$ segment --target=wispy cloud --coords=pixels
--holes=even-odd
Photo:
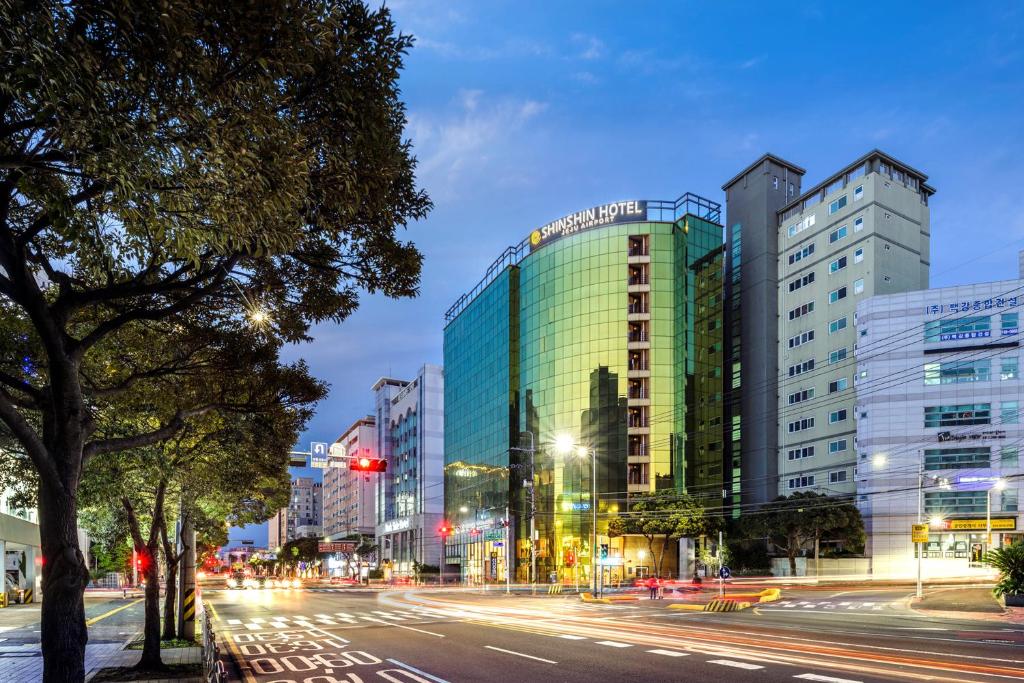
[[[493,161],[500,158],[509,147],[516,145],[515,138],[525,125],[538,117],[547,107],[546,103],[534,99],[494,98],[481,90],[462,90],[454,102],[455,112],[442,115],[423,114],[412,112],[409,117],[408,132],[420,161],[418,172],[421,181],[436,201],[455,198],[460,195],[463,182],[472,174],[483,173],[490,168]]]
[[[581,59],[588,60],[594,60],[603,56],[605,52],[605,43],[596,37],[591,35],[580,33],[575,33],[570,37],[573,44],[579,47],[580,51],[576,56]]]
[[[761,55],[746,60],[739,64],[739,68],[742,70],[750,69],[760,64],[766,59],[766,55]]]
[[[436,40],[424,35],[416,35],[416,48],[432,52],[446,59],[476,62],[543,57],[551,54],[551,50],[545,43],[524,39],[510,39],[496,45],[467,45],[446,41]]]

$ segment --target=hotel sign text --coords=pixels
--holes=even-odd
[[[631,200],[606,204],[574,213],[551,222],[531,233],[530,238],[531,252],[556,240],[582,231],[613,224],[647,221],[647,202],[643,200]]]

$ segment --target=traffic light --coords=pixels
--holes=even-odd
[[[364,457],[360,457],[350,461],[350,469],[355,471],[376,472],[385,472],[387,463],[385,459],[381,459]]]
[[[446,523],[442,523],[438,530],[440,535],[443,537],[450,535],[453,531],[452,527]]]

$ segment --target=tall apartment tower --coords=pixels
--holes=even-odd
[[[855,493],[854,469],[857,461],[855,396],[857,332],[857,303],[877,294],[891,294],[928,289],[930,229],[928,201],[934,190],[926,184],[926,175],[875,149],[787,203],[778,211],[777,285],[771,292],[777,297],[778,397],[778,489],[767,493],[788,495],[800,490],[851,496]]]
[[[765,154],[722,186],[726,196],[725,249],[723,266],[725,382],[723,460],[729,464],[723,475],[723,496],[727,506],[762,504],[777,497],[777,466],[778,324],[778,211],[800,196],[804,169],[772,154]]]

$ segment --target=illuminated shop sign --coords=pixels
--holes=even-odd
[[[942,522],[941,528],[945,530],[956,531],[985,531],[988,527],[988,523],[986,519],[947,519]],[[1016,518],[991,518],[991,529],[994,531],[1011,531],[1016,529]]]
[[[947,442],[973,440],[996,440],[1008,438],[1005,430],[990,430],[981,432],[967,433],[954,433],[950,431],[942,431],[937,434],[937,438],[938,442]]]
[[[383,528],[384,533],[393,533],[393,532],[406,530],[410,528],[410,518],[409,517],[384,521]]]
[[[647,202],[643,200],[633,200],[606,204],[580,211],[558,219],[532,232],[530,236],[531,252],[556,240],[582,231],[613,224],[643,221],[647,221]]]
[[[1018,307],[1018,297],[996,297],[986,299],[961,301],[946,304],[926,305],[925,310],[925,315],[936,315],[946,313],[957,313],[978,312],[986,310]]]

